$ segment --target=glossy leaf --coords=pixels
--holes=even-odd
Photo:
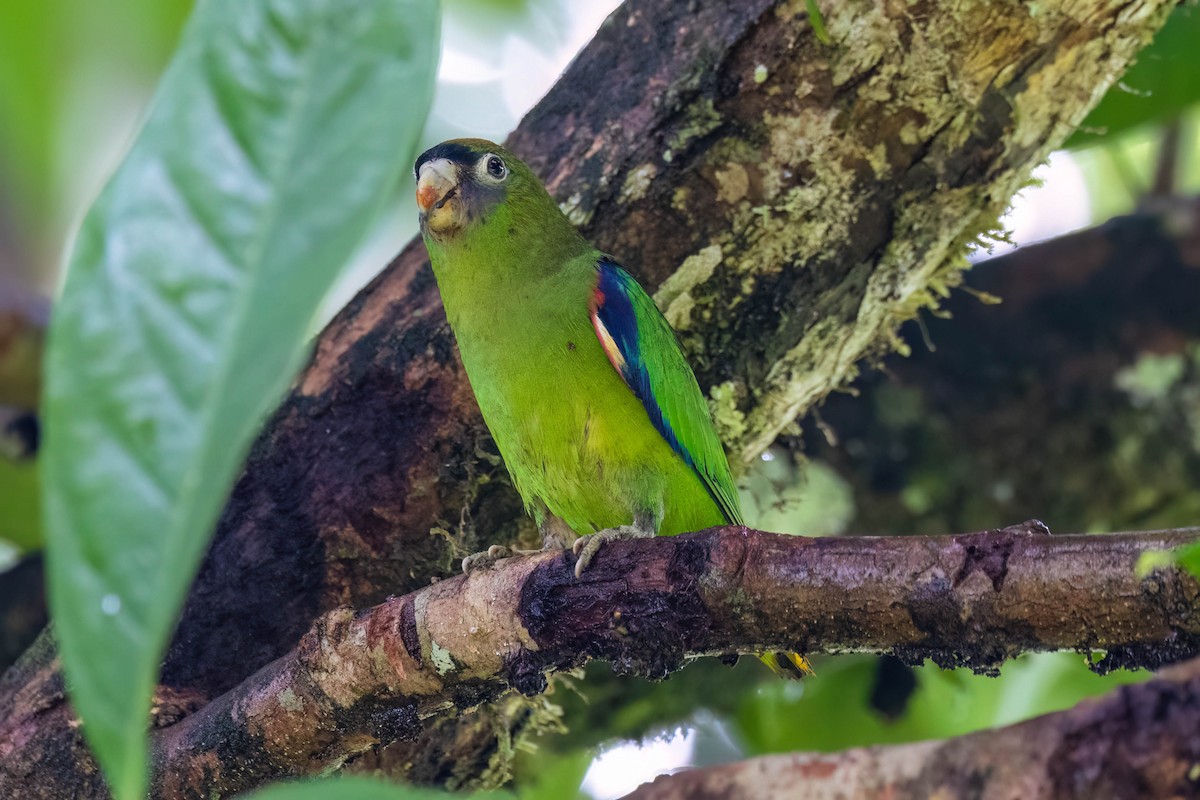
[[[1067,143],[1068,148],[1084,147],[1099,143],[1105,138],[1145,123],[1167,121],[1200,101],[1200,69],[1196,61],[1196,49],[1200,41],[1200,6],[1182,5],[1174,10],[1151,44],[1139,53],[1136,62],[1116,84],[1112,86]]]
[[[132,148],[89,212],[80,230],[50,331],[45,382],[43,476],[51,603],[61,653],[75,708],[118,800],[143,796],[147,713],[162,653],[187,588],[253,433],[296,371],[304,351],[304,331],[319,301],[398,176],[408,169],[427,112],[437,54],[437,8],[435,0],[208,0],[197,7]]]

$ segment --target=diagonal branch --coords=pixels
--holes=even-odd
[[[837,754],[790,754],[757,758],[726,765],[663,776],[627,795],[625,800],[685,800],[693,798],[811,800],[834,797],[844,800],[927,800],[994,800],[1017,797],[1027,800],[1195,797],[1200,783],[1200,680],[1200,659],[1165,670],[1149,683],[1122,687],[1099,699],[994,731],[984,731],[946,740],[848,750]]]
[[[809,539],[727,527],[676,537],[609,544],[580,581],[574,578],[570,553],[547,553],[442,582],[357,613],[344,608],[324,615],[297,647],[196,713],[155,736],[156,797],[197,798],[243,790],[271,778],[322,771],[374,746],[418,735],[425,721],[491,701],[510,688],[533,695],[546,689],[545,672],[570,668],[590,658],[606,659],[619,669],[661,680],[694,656],[795,648],[810,652],[891,652],[913,663],[927,659],[992,671],[1006,657],[1033,650],[1107,650],[1099,667],[1156,666],[1200,653],[1200,584],[1188,574],[1164,569],[1140,580],[1133,570],[1140,553],[1200,540],[1200,529],[1137,534],[1051,536],[1041,522],[961,536]]]
[[[591,239],[635,268],[679,327],[727,440],[746,459],[813,402],[850,379],[862,357],[894,347],[894,325],[944,293],[962,266],[963,245],[988,228],[1033,167],[1064,139],[1162,22],[1173,0],[980,1],[912,6],[859,0],[821,1],[832,45],[814,39],[803,2],[627,0],[509,141],[535,167]],[[163,683],[194,706],[244,684],[251,672],[294,651],[320,614],[343,604],[366,607],[395,592],[412,591],[450,569],[454,549],[517,538],[525,518],[489,445],[419,245],[406,249],[318,338],[314,358],[258,441],[224,512],[163,667]],[[100,779],[78,736],[46,638],[0,680],[0,786],[30,797],[88,796]],[[348,750],[338,726],[325,720],[320,729],[334,760]],[[224,751],[229,765],[256,740],[229,738]],[[270,758],[260,772],[306,768]],[[29,788],[29,774],[43,781],[41,796]],[[501,750],[485,735],[479,752]]]

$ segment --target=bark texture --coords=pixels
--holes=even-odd
[[[1152,682],[1123,687],[1100,699],[1085,702],[1072,709],[993,731],[976,733],[948,740],[850,750],[834,754],[794,754],[757,758],[733,764],[663,776],[627,795],[625,800],[748,800],[769,797],[781,800],[926,800],[1094,800],[1098,798],[1133,798],[1157,800],[1200,797],[1200,670],[1200,660],[1164,670]]]
[[[1162,0],[896,5],[850,0],[822,7],[834,43],[822,46],[812,36],[804,3],[769,0],[735,3],[633,0],[618,10],[511,139],[587,234],[641,277],[679,328],[726,439],[740,459],[749,459],[810,404],[851,377],[860,357],[894,347],[893,328],[956,281],[964,244],[988,228],[1034,165],[1066,136],[1160,24],[1172,3]],[[421,247],[413,244],[319,336],[312,362],[259,439],[226,508],[164,665],[159,724],[168,726],[297,646],[321,614],[343,605],[365,607],[449,573],[461,553],[531,532],[491,446],[457,358]],[[52,647],[40,646],[27,653],[1,683],[0,782],[34,774],[65,788],[97,780],[55,679]],[[503,779],[503,750],[491,740],[456,755],[460,763],[487,763],[486,774]],[[252,752],[256,742],[227,739],[222,747]],[[444,741],[482,743],[470,730]]]
[[[1010,655],[1033,650],[1107,650],[1099,667],[1160,665],[1200,653],[1200,582],[1171,568],[1139,580],[1133,570],[1140,553],[1200,540],[1200,531],[1053,537],[1039,522],[1025,525],[954,537],[804,539],[729,527],[669,538],[610,544],[580,580],[574,577],[571,553],[544,553],[448,580],[357,613],[345,608],[323,615],[296,648],[205,707],[154,736],[155,797],[204,798],[245,790],[271,779],[325,771],[370,748],[419,737],[427,722],[493,702],[510,688],[529,696],[546,691],[546,672],[566,670],[594,657],[650,679],[663,679],[693,656],[785,649],[831,652],[889,652],[915,664],[929,657],[942,665],[991,670]]]

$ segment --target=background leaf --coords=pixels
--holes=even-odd
[[[539,747],[531,752],[520,754],[525,780],[521,782],[517,794],[518,800],[575,800],[588,797],[581,792],[580,786],[595,754],[589,749],[582,749],[558,755]]]
[[[1136,570],[1139,577],[1144,577],[1150,574],[1155,570],[1178,566],[1195,576],[1200,577],[1200,543],[1193,543],[1170,551],[1148,551],[1141,554],[1136,566]]]
[[[117,799],[141,797],[145,780],[145,730],[150,698],[166,639],[251,436],[300,363],[304,331],[324,291],[360,238],[389,187],[409,164],[427,112],[437,53],[437,6],[433,0],[369,0],[349,5],[330,0],[210,0],[198,6],[133,147],[84,220],[50,330],[45,387],[43,468],[51,607],[73,701]]]
[[[916,685],[895,718],[889,718],[873,707],[871,693],[878,680],[879,659],[863,656],[844,656],[819,662],[816,676],[801,683],[769,682],[747,697],[732,721],[733,733],[749,755],[799,750],[831,752],[851,747],[947,738],[1068,708],[1080,700],[1122,685],[1144,680],[1150,673],[1117,671],[1101,677],[1089,671],[1082,656],[1066,653],[1028,655],[1005,663],[998,678],[976,675],[965,669],[939,670],[929,665],[912,673]]]
[[[0,542],[8,542],[20,552],[36,549],[41,543],[41,509],[37,500],[39,487],[37,462],[31,461],[13,461],[0,454]]]
[[[370,779],[350,777],[274,784],[246,796],[244,800],[328,800],[333,797],[339,800],[448,800],[452,798],[465,796],[431,789],[390,784]],[[509,794],[490,792],[470,794],[473,800],[512,798]]]
[[[11,215],[15,232],[13,269],[31,286],[53,286],[41,273],[57,266],[68,229],[73,227],[81,210],[79,192],[94,196],[98,177],[89,158],[115,135],[123,142],[128,140],[124,121],[132,111],[130,100],[141,95],[168,59],[193,0],[124,0],[114,3],[92,3],[76,0],[0,3],[0,136],[0,228],[5,214]],[[87,134],[76,139],[65,132],[86,128]]]
[[[1066,147],[1074,149],[1099,143],[1118,133],[1145,123],[1166,121],[1179,115],[1190,106],[1200,102],[1200,76],[1197,71],[1196,49],[1200,42],[1200,6],[1182,5],[1176,8],[1150,44],[1138,55],[1137,60],[1120,81],[1109,89],[1101,101],[1067,142]]]

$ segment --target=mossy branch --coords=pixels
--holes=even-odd
[[[427,721],[492,701],[511,688],[531,696],[547,688],[546,674],[598,658],[651,679],[663,679],[694,657],[792,648],[807,652],[889,652],[915,664],[924,659],[988,672],[1016,653],[1047,650],[1108,651],[1098,668],[1156,666],[1200,653],[1200,582],[1171,567],[1139,579],[1134,568],[1141,553],[1199,540],[1200,530],[1131,534],[1053,536],[1038,522],[961,536],[882,538],[803,538],[728,527],[675,537],[608,544],[581,579],[575,579],[570,552],[546,552],[442,582],[362,611],[340,609],[325,614],[295,648],[223,696],[155,736],[155,797],[177,799],[230,794],[282,776],[322,772],[374,746],[419,736]]]

